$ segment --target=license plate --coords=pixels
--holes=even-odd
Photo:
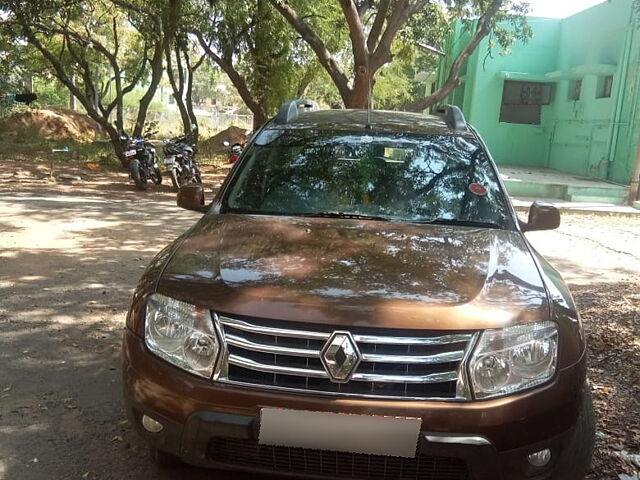
[[[291,410],[272,408],[262,408],[261,412],[259,438],[259,444],[336,451],[412,458],[415,457],[421,425],[421,418],[376,416]]]
[[[129,150],[124,152],[125,156],[132,156],[136,155],[136,151],[134,148],[133,150]]]
[[[175,162],[175,156],[167,156],[169,157],[165,157],[164,160],[165,165],[173,165]]]

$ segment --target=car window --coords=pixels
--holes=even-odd
[[[255,140],[223,200],[223,211],[245,213],[283,215],[305,215],[334,212],[373,216],[396,221],[428,221],[438,219],[474,221],[506,226],[508,213],[496,174],[480,145],[474,139],[448,135],[418,136],[388,134],[267,130]]]

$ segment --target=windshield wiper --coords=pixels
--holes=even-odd
[[[486,228],[503,229],[504,227],[498,223],[468,220],[439,218],[421,221],[409,221],[408,223],[430,224],[441,225],[447,225],[462,226],[475,227]]]
[[[355,213],[341,212],[316,212],[310,213],[291,214],[297,216],[313,217],[332,218],[357,219],[362,220],[389,221],[389,219],[384,217],[367,215]]]

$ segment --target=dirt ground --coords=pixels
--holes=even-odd
[[[120,342],[126,309],[138,278],[155,253],[197,220],[198,214],[177,209],[174,193],[169,186],[152,187],[146,192],[136,192],[124,173],[87,170],[82,167],[57,166],[57,172],[80,176],[82,180],[76,184],[49,183],[47,166],[36,162],[14,162],[4,159],[0,180],[0,398],[0,479],[221,479],[242,477],[185,467],[160,471],[147,457],[147,450],[128,424],[121,405]],[[634,474],[632,467],[618,452],[640,453],[640,248],[640,217],[610,217],[570,214],[558,231],[528,234],[536,248],[557,266],[571,285],[581,309],[590,346],[590,376],[598,417],[597,449],[590,480],[618,479],[617,474]],[[220,184],[227,170],[208,167],[202,175],[213,191]]]

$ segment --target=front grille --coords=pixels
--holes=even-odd
[[[217,463],[233,467],[257,468],[278,473],[290,473],[302,476],[318,475],[336,478],[378,480],[390,479],[397,480],[468,480],[468,472],[466,464],[463,460],[455,458],[424,456],[409,458],[327,451],[277,446],[260,445],[251,440],[219,438],[210,442],[208,454],[209,458]]]
[[[474,338],[473,332],[435,332],[380,329],[355,327],[349,329],[362,355],[362,360],[348,383],[336,383],[331,380],[320,359],[321,350],[335,329],[327,326],[287,322],[232,318],[221,315],[220,320],[228,350],[226,362],[222,367],[218,381],[345,395],[429,399],[461,399],[466,397],[463,387],[461,364]]]

